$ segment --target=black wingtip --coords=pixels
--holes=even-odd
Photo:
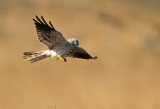
[[[35,23],[39,23],[33,18],[32,18]]]
[[[36,19],[37,19],[39,19],[37,15],[34,16],[37,18],[35,19],[36,18],[32,18],[35,23],[39,23]]]
[[[52,24],[50,20],[49,22],[50,26],[54,29],[53,25]]]
[[[36,19],[38,20],[40,24],[44,24],[43,23],[36,14]]]
[[[41,19],[45,19],[44,18],[41,14]]]
[[[94,60],[98,58],[96,55],[95,57],[91,58]]]
[[[51,22],[50,20],[49,23],[50,25],[47,24],[47,22],[45,21],[44,17],[41,15],[40,18],[37,15],[35,15],[36,18],[33,18],[34,23],[37,25],[38,24],[39,25],[47,26],[53,30],[56,31]],[[42,18],[40,19],[40,18]]]
[[[38,19],[40,18],[36,15],[34,16]]]

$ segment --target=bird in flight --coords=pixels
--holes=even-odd
[[[33,17],[33,20],[35,24],[39,41],[45,45],[49,48],[49,50],[34,52],[24,52],[24,59],[28,59],[31,63],[37,62],[38,61],[49,57],[54,58],[52,57],[57,57],[58,60],[66,62],[67,61],[66,57],[78,58],[90,60],[88,59],[96,59],[97,57],[98,56],[93,57],[86,52],[82,47],[79,47],[79,43],[77,39],[75,38],[68,39],[66,40],[61,33],[56,30],[53,26],[50,20],[48,25],[42,15],[41,18],[41,20],[37,15],[35,20]]]

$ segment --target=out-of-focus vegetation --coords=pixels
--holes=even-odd
[[[0,109],[81,109],[160,109],[160,6],[159,0],[75,0],[1,0],[0,3],[0,83]],[[68,59],[67,63],[57,61],[55,58],[51,59],[46,59],[33,64],[21,58],[24,51],[38,51],[48,49],[37,40],[36,30],[32,18],[36,15],[40,16],[43,15],[46,20],[47,21],[51,20],[53,24],[58,31],[62,32],[65,38],[69,38],[76,37],[79,41],[81,46],[85,48],[92,56],[98,56],[98,60],[90,60]]]

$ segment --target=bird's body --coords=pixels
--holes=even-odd
[[[49,20],[49,23],[50,25],[47,24],[42,15],[41,18],[43,20],[40,20],[36,15],[36,19],[38,20],[33,19],[35,23],[37,31],[38,38],[40,42],[41,42],[49,48],[49,50],[42,51],[38,52],[24,52],[24,57],[25,59],[29,59],[32,63],[43,59],[48,57],[52,57],[52,58],[56,56],[58,60],[60,60],[66,62],[66,57],[80,58],[85,59],[95,59],[98,57],[94,57],[92,58],[83,48],[79,47],[79,43],[77,39],[73,38],[66,40],[60,32],[56,31],[51,22]]]

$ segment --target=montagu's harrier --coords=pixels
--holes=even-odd
[[[66,62],[66,57],[80,58],[83,59],[96,59],[97,57],[98,56],[93,57],[88,54],[82,47],[79,47],[79,43],[77,39],[73,38],[66,40],[61,33],[56,30],[55,29],[50,21],[49,20],[49,24],[47,24],[42,15],[40,20],[38,17],[38,16],[35,17],[37,18],[32,20],[34,21],[37,31],[37,33],[39,41],[41,42],[49,48],[49,50],[42,51],[36,52],[24,52],[24,59],[28,59],[31,63],[41,60],[48,57],[52,57],[56,56],[58,60],[60,60]]]

